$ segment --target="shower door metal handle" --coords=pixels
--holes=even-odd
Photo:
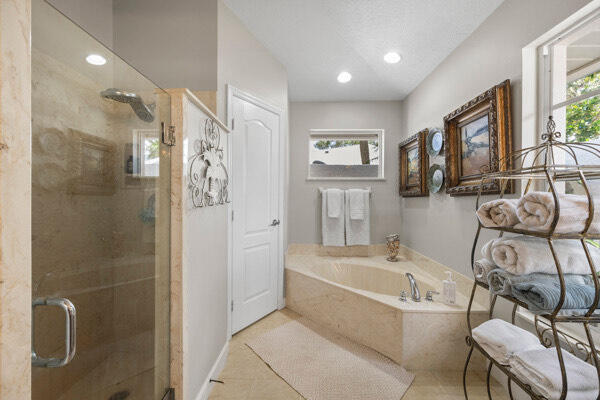
[[[62,367],[68,364],[74,358],[76,351],[76,309],[72,302],[65,298],[38,298],[33,300],[32,305],[32,348],[31,353],[32,365],[38,367],[53,368]],[[65,313],[65,356],[62,358],[43,358],[38,356],[35,350],[35,346],[33,336],[34,329],[33,324],[33,312],[37,306],[53,306],[61,308]]]

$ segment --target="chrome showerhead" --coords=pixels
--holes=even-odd
[[[115,88],[111,88],[101,92],[101,97],[109,99],[119,102],[129,104],[137,116],[142,120],[146,122],[152,122],[154,119],[153,109],[155,105],[148,105],[144,103],[139,95],[135,93],[125,92]]]

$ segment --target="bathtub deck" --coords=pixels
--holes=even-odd
[[[245,345],[245,341],[269,331],[286,322],[298,318],[298,314],[286,309],[273,313],[237,334],[231,339],[229,354],[225,368],[219,377],[225,384],[214,383],[209,399],[214,400],[272,400],[303,399],[300,395],[275,373],[256,355]],[[462,374],[458,371],[417,371],[414,381],[402,400],[421,400],[426,399],[447,400],[464,399],[462,388]],[[485,369],[478,370],[474,369],[469,373],[469,400],[481,400],[488,399],[485,386]],[[493,381],[492,394],[494,400],[504,400],[509,398],[499,382]]]

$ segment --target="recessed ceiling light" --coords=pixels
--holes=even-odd
[[[342,83],[346,83],[350,81],[352,79],[352,75],[348,72],[347,71],[343,71],[341,72],[340,72],[337,78],[338,82]]]
[[[86,57],[86,61],[90,64],[100,66],[106,64],[107,61],[106,58],[100,55],[96,54],[91,54]]]
[[[397,63],[401,60],[401,56],[396,52],[388,52],[388,53],[384,55],[384,61],[388,63],[393,64]]]

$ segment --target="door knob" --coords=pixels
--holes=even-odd
[[[278,219],[274,219],[270,225],[271,226],[276,226],[280,224],[280,221]]]
[[[35,350],[35,345],[32,339],[31,359],[33,366],[50,368],[61,367],[65,366],[72,360],[75,355],[76,349],[76,309],[72,302],[65,298],[39,298],[32,301],[32,311],[38,306],[53,306],[61,308],[65,313],[65,356],[62,358],[43,358],[38,355]],[[33,312],[32,314],[32,332],[33,330]]]

